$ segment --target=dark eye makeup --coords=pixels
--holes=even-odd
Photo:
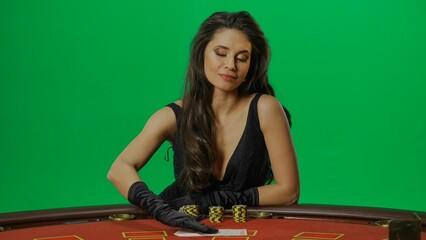
[[[226,51],[222,49],[218,48],[219,49],[215,49],[214,51],[217,56],[224,57],[227,55]],[[235,59],[240,62],[247,62],[248,58],[245,54],[239,54]]]

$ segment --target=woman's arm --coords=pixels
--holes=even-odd
[[[299,176],[296,155],[290,133],[289,124],[282,106],[280,102],[276,100],[273,96],[267,95],[262,95],[258,103],[258,112],[261,130],[262,130],[269,155],[275,182],[275,184],[263,186],[258,188],[259,194],[259,205],[275,205],[292,204],[298,200],[300,191]]]
[[[171,138],[172,134],[176,129],[176,120],[172,108],[166,107],[152,115],[141,132],[124,150],[118,157],[113,164],[109,172],[107,177],[115,186],[121,194],[129,200],[133,204],[143,209],[158,220],[165,224],[175,227],[185,228],[205,233],[215,233],[219,230],[203,224],[197,221],[198,219],[175,210],[162,199],[151,191],[145,183],[143,183],[137,173],[149,160],[154,153],[163,142]]]
[[[172,134],[176,129],[176,119],[172,109],[168,107],[164,107],[152,115],[141,132],[121,153],[113,163],[108,173],[107,177],[124,197],[128,198],[127,194],[129,189],[132,184],[141,180],[137,172],[145,165],[163,142],[171,138]]]

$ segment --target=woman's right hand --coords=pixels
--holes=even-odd
[[[205,233],[216,233],[219,231],[215,228],[199,222],[204,217],[193,217],[177,211],[173,209],[169,206],[169,207],[160,210],[160,212],[156,214],[155,218],[161,222],[165,224],[173,227],[177,227],[194,230],[195,231]]]
[[[141,208],[146,211],[158,220],[163,223],[170,226],[183,228],[192,230],[204,233],[215,233],[219,231],[215,228],[199,222],[203,217],[195,217],[189,216],[174,209],[162,199],[151,191],[149,189],[145,183],[140,181],[132,184],[129,189],[128,198],[129,202]]]

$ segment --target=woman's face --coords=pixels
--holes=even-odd
[[[205,48],[204,57],[204,66],[205,74],[209,82],[214,86],[216,90],[226,91],[227,92],[236,90],[244,80],[248,72],[250,65],[250,60],[252,46],[246,35],[241,31],[233,29],[218,29],[211,40]]]

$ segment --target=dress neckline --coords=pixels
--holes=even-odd
[[[231,172],[230,167],[232,167],[235,160],[233,160],[237,157],[235,156],[242,144],[242,142],[246,135],[249,124],[250,117],[252,113],[254,106],[254,104],[258,98],[262,95],[261,93],[257,93],[250,101],[249,108],[247,112],[246,120],[244,129],[240,138],[234,150],[229,158],[229,159],[225,168],[225,171],[222,179],[220,180],[213,176],[212,177],[215,182],[220,183],[226,182],[226,181],[229,177]]]

